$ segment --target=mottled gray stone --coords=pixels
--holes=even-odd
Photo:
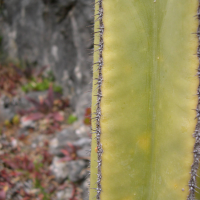
[[[74,142],[73,143],[74,146],[78,148],[76,149],[78,149],[76,153],[77,153],[77,156],[84,159],[88,159],[90,156],[91,143],[91,139],[89,138],[80,138],[80,139]]]
[[[91,147],[90,145],[87,145],[85,146],[79,150],[77,152],[77,156],[81,158],[88,159],[89,159],[90,155],[90,151]]]
[[[89,138],[80,138],[80,139],[74,142],[73,143],[74,146],[82,148],[82,147],[90,145],[91,141],[91,139]]]
[[[58,157],[54,157],[52,163],[50,167],[51,170],[55,176],[58,182],[61,183],[68,178],[69,178],[70,181],[75,182],[79,181],[85,178],[87,174],[87,170],[86,169],[88,165],[88,164],[86,161],[82,160],[73,160],[66,162],[60,160],[62,159]]]
[[[55,136],[50,142],[50,153],[54,155],[61,156],[62,156],[61,149],[65,149],[67,145],[68,141],[70,143],[76,142],[74,141],[78,140],[78,136],[75,134],[75,130],[72,127],[68,127],[70,128],[64,129],[56,134],[56,138]]]
[[[47,95],[47,91],[33,91],[29,92],[25,95],[21,95],[19,99],[18,97],[18,101],[15,107],[16,114],[18,112],[27,110],[34,107],[35,106],[31,101],[26,98],[27,97],[28,97],[35,100],[39,102],[39,98],[41,97],[45,97]]]
[[[59,191],[56,193],[57,199],[58,200],[70,200],[72,195],[73,190],[72,186],[70,187],[68,187],[63,190]]]
[[[91,107],[91,87],[90,89],[88,85],[87,89],[88,88],[85,92],[82,93],[80,97],[79,97],[77,101],[75,101],[76,104],[74,105],[75,107],[76,114],[78,118],[78,119],[83,121],[86,109]]]
[[[81,180],[84,179],[87,174],[87,169],[86,169],[88,164],[87,163],[86,161],[82,160],[73,160],[75,161],[70,161],[69,164],[69,178],[72,182],[76,182]]]
[[[81,184],[82,192],[82,196],[83,200],[88,200],[89,198],[88,193],[90,192],[88,191],[89,185],[89,178],[88,178]]]
[[[14,117],[15,113],[15,109],[14,109],[13,105],[9,104],[5,104],[5,103],[1,98],[0,100],[0,123],[4,122],[6,120],[10,120]]]
[[[57,181],[60,183],[62,183],[69,175],[70,170],[69,166],[69,162],[62,162],[60,158],[58,157],[54,157],[52,163],[50,167],[51,170],[55,176]]]
[[[18,96],[11,98],[5,95],[2,95],[0,99],[0,122],[2,122],[6,120],[10,120],[17,114],[21,111],[25,111],[25,110],[29,109],[34,106],[31,102],[26,99],[26,97],[21,95],[20,97]],[[27,93],[26,96],[36,100],[38,101],[38,98],[41,96],[45,96],[47,93],[47,91],[34,91]],[[25,124],[23,125],[22,123],[22,127],[26,126]],[[29,123],[31,122],[26,122]]]
[[[90,137],[91,133],[91,127],[89,125],[85,125],[84,123],[84,119],[83,118],[79,120],[74,123],[73,126],[77,135],[81,138],[88,137]]]
[[[3,51],[8,59],[22,61],[27,61],[41,67],[48,64],[54,72],[58,81],[61,83],[64,88],[65,95],[78,96],[83,92],[85,87],[91,80],[91,69],[92,57],[87,49],[92,49],[93,43],[92,34],[93,14],[92,4],[95,0],[19,0],[6,0],[4,2],[3,9],[0,15],[0,36],[3,36],[2,47]]]

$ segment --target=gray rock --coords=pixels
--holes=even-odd
[[[25,96],[17,97],[17,96],[13,98],[9,98],[8,96],[2,95],[0,101],[0,122],[2,122],[6,120],[11,120],[15,115],[19,113],[19,111],[24,111],[33,107],[33,104],[29,101],[27,100]],[[41,96],[45,96],[47,93],[47,91],[40,91],[42,92],[37,91],[33,91],[26,94],[26,96],[36,100],[38,100],[38,97]],[[22,124],[22,127],[27,126]],[[32,122],[27,122],[30,123]]]
[[[26,120],[26,116],[25,116],[21,118],[20,121],[20,126],[22,130],[26,130],[28,128],[33,128],[33,129],[36,127],[36,123],[34,121],[30,120]]]
[[[91,134],[91,130],[90,126],[83,124],[83,120],[80,121],[80,120],[72,126],[76,127],[76,134],[80,137],[87,137]]]
[[[82,160],[74,160],[66,162],[62,162],[60,157],[54,157],[52,163],[50,167],[51,170],[55,176],[58,182],[61,183],[68,178],[71,180],[69,181],[75,182],[79,181],[85,178],[87,174],[87,173],[86,169],[88,165],[86,161]]]
[[[73,145],[77,147],[81,147],[88,146],[89,145],[90,147],[91,139],[89,138],[82,138],[78,140],[74,142],[73,141]]]
[[[58,182],[61,183],[69,176],[69,171],[70,173],[69,168],[70,170],[69,166],[69,162],[65,163],[67,162],[61,162],[61,159],[58,157],[54,157],[52,163],[50,167],[51,170],[55,176]]]
[[[90,192],[88,191],[90,179],[88,178],[81,184],[82,192],[82,199],[84,200],[88,200],[89,198],[88,193]]]
[[[62,149],[66,149],[69,145],[67,144],[70,143],[76,147],[77,151],[77,153],[76,151],[78,157],[84,159],[89,159],[90,153],[91,139],[87,137],[79,138],[75,133],[75,131],[72,126],[69,127],[56,134],[56,138],[55,136],[50,142],[50,153],[57,156],[62,157],[63,155],[61,151]]]
[[[82,121],[83,121],[86,108],[92,107],[91,106],[91,99],[92,97],[91,90],[88,86],[88,90],[86,92],[85,90],[83,94],[81,94],[81,95],[76,102],[75,109],[76,114],[79,120],[80,119]]]
[[[71,187],[67,187],[66,189],[59,191],[56,193],[57,199],[58,200],[70,200],[73,190],[72,185]]]
[[[60,143],[62,143],[64,141],[75,141],[79,138],[78,137],[75,133],[75,129],[74,131],[73,127],[69,127],[65,129],[64,129],[58,133],[57,133],[56,137],[57,137]]]
[[[33,186],[33,184],[32,180],[28,179],[30,180],[28,180],[24,182],[19,181],[14,184],[13,187],[9,188],[9,189],[6,193],[6,199],[9,200],[16,200],[23,199],[21,195],[19,193],[20,189],[24,189],[25,191],[26,192],[30,194],[32,190]]]
[[[91,143],[91,139],[89,138],[82,138],[78,140],[74,142],[73,141],[73,145],[78,149],[76,153],[77,153],[77,156],[83,159],[89,159],[90,155]]]
[[[64,93],[76,97],[80,95],[85,87],[92,79],[90,67],[92,62],[92,57],[87,49],[92,49],[93,44],[92,31],[93,17],[93,8],[92,10],[94,0],[19,0],[7,0],[2,7],[0,18],[0,35],[3,39],[1,48],[6,56],[4,57],[18,61],[26,61],[40,67],[45,65],[50,66],[59,82],[65,88]]]
[[[89,145],[87,145],[85,146],[79,150],[77,152],[77,156],[81,158],[88,159],[90,158],[90,152],[91,146]]]
[[[15,107],[15,112],[18,113],[20,111],[24,111],[34,107],[34,105],[31,101],[27,99],[27,97],[37,101],[39,101],[40,96],[41,97],[45,97],[47,94],[47,90],[45,91],[33,91],[29,92],[26,94],[25,95],[21,95],[21,97],[19,98],[17,103]]]
[[[72,182],[76,182],[81,180],[84,179],[87,174],[87,170],[86,169],[88,165],[87,162],[86,162],[83,160],[76,160],[74,161],[70,161],[69,164],[69,178]]]
[[[15,115],[16,114],[14,106],[12,102],[12,100],[5,96],[2,96],[0,100],[0,122],[4,122],[6,120],[11,120]]]
[[[66,147],[68,142],[72,143],[77,140],[78,140],[78,136],[75,134],[75,130],[71,127],[70,127],[66,129],[65,129],[55,135],[57,136],[51,140],[50,143],[50,153],[54,155],[61,156],[62,156],[61,149],[65,148]]]

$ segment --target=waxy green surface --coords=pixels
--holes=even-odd
[[[103,78],[101,111],[102,109],[101,126],[102,133],[101,141],[104,152],[102,156],[102,185],[101,200],[186,200],[189,193],[188,183],[190,178],[190,171],[193,160],[193,147],[195,142],[192,136],[196,123],[194,110],[198,101],[195,95],[198,87],[198,78],[195,74],[198,67],[198,60],[196,55],[198,40],[195,34],[198,26],[198,20],[193,16],[197,13],[198,1],[184,0],[142,0],[103,0],[104,15],[103,19],[104,25]],[[93,140],[92,151],[91,188],[95,187],[97,168],[95,147],[95,140]],[[90,200],[96,195],[95,189],[90,191]],[[93,112],[95,109],[96,99],[93,97]],[[99,56],[96,53],[94,60]],[[98,37],[95,42],[98,43]]]

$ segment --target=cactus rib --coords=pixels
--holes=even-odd
[[[200,154],[200,88],[197,76],[194,76],[200,59],[200,44],[195,55],[198,43],[197,37],[190,33],[196,32],[200,42],[200,27],[198,20],[193,18],[198,7],[197,17],[200,22],[200,0],[193,2],[186,0],[181,4],[181,0],[176,1],[130,0],[119,1],[107,0],[95,0],[95,25],[93,79],[92,118],[92,132],[95,133],[92,138],[91,161],[91,182],[90,199],[105,200],[140,200],[144,199],[153,200],[167,199],[174,200],[180,199],[195,200],[197,188],[197,178]],[[200,64],[197,74],[200,79]],[[192,138],[191,134],[195,129],[194,136],[196,140]],[[197,117],[192,109],[196,107]],[[197,96],[193,95],[198,87]]]
[[[194,149],[193,153],[194,153],[193,163],[191,167],[191,177],[189,181],[189,194],[187,199],[190,200],[194,200],[195,198],[195,194],[196,190],[194,189],[198,188],[196,184],[197,172],[199,167],[200,151],[200,85],[199,85],[197,90],[198,100],[198,104],[196,110],[197,116],[196,114],[197,122],[197,123],[193,136],[195,139]],[[200,0],[199,0],[199,4],[196,17],[197,17],[199,22],[196,35],[197,35],[199,44],[197,50],[197,55],[200,62]],[[199,65],[197,74],[200,81],[200,65]]]
[[[100,103],[101,105],[102,94],[101,87],[103,79],[102,75],[103,59],[103,44],[104,46],[103,37],[104,28],[103,19],[103,11],[102,0],[98,0],[95,4],[98,4],[98,13],[96,14],[97,18],[98,19],[94,20],[99,22],[99,27],[97,27],[97,30],[99,30],[93,33],[98,34],[99,34],[99,43],[94,45],[97,47],[96,51],[98,55],[98,61],[93,64],[96,65],[97,65],[97,77],[93,79],[95,83],[93,84],[96,86],[97,94],[93,95],[96,97],[94,97],[96,101],[96,110],[94,114],[93,112],[93,118],[95,121],[95,130],[92,130],[92,132],[96,134],[96,138],[97,148],[96,146],[97,154],[97,186],[95,189],[97,194],[96,197],[97,200],[100,200],[100,196],[102,188],[101,185],[101,177],[102,179],[101,170],[102,160],[101,158],[103,151],[100,139],[101,133],[100,121],[101,117],[101,110]]]

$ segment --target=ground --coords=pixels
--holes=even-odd
[[[74,200],[87,199],[88,187],[87,181],[90,155],[90,108],[80,103],[78,113],[71,108],[71,103],[68,97],[62,95],[62,88],[57,84],[52,72],[44,67],[39,70],[29,66],[29,68],[22,68],[11,63],[4,65],[0,65],[0,99],[1,103],[0,108],[0,121],[1,125],[0,136],[0,200]],[[80,102],[87,101],[84,97]]]

